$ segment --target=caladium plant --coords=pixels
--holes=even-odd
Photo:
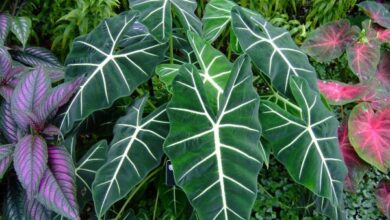
[[[42,67],[38,67],[32,71],[24,74],[15,87],[9,100],[5,100],[2,105],[2,124],[1,129],[3,134],[11,144],[2,146],[1,167],[1,173],[5,173],[12,160],[15,172],[22,187],[19,191],[23,199],[26,204],[24,208],[26,218],[32,218],[36,219],[44,213],[51,213],[49,210],[54,211],[71,219],[78,219],[78,211],[75,194],[74,181],[74,169],[72,160],[69,154],[63,146],[57,146],[57,143],[62,137],[61,131],[49,122],[56,114],[58,109],[67,102],[78,88],[81,83],[82,79],[79,79],[51,88],[51,80]],[[46,219],[50,218],[45,214]],[[35,211],[38,209],[42,211]]]

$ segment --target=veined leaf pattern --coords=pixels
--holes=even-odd
[[[114,128],[114,137],[111,143],[106,162],[98,171],[95,178],[92,189],[96,212],[101,217],[110,207],[114,203],[127,195],[132,188],[138,183],[154,168],[159,165],[163,152],[162,147],[169,129],[169,125],[166,113],[165,106],[162,106],[146,117],[142,119],[144,105],[148,97],[144,97],[136,101],[129,109],[128,113],[117,121]]]
[[[267,140],[271,141],[276,158],[283,163],[294,180],[308,188],[316,194],[329,200],[333,205],[337,206],[341,197],[343,188],[343,183],[347,173],[347,170],[342,158],[338,145],[337,129],[338,125],[337,119],[326,109],[322,102],[319,94],[311,89],[305,80],[299,77],[291,77],[290,82],[291,90],[296,101],[302,110],[302,118],[293,115],[283,110],[275,104],[268,101],[263,101],[260,108],[262,123],[264,131],[264,136]]]
[[[133,12],[125,12],[117,16],[105,20],[100,23],[98,27],[87,35],[76,38],[73,44],[73,48],[67,58],[66,62],[67,66],[66,73],[68,77],[78,77],[85,74],[85,80],[65,111],[59,127],[65,133],[70,130],[75,122],[85,118],[95,111],[101,109],[111,106],[114,101],[119,98],[131,94],[137,86],[146,81],[150,78],[155,66],[162,61],[167,45],[156,42],[143,25],[136,21],[138,16]]]
[[[260,137],[260,124],[258,120],[258,112],[259,98],[252,85],[252,76],[249,59],[245,57],[240,57],[233,66],[232,73],[220,100],[220,110],[214,114],[206,97],[206,92],[200,74],[194,66],[187,64],[182,67],[179,74],[175,79],[173,87],[173,97],[167,108],[171,126],[169,135],[164,145],[165,152],[172,161],[176,183],[183,189],[197,213],[200,219],[248,219],[256,196],[257,176],[262,163],[260,155],[260,149],[257,144]]]
[[[286,30],[272,26],[260,15],[238,7],[234,7],[232,11],[232,23],[233,29],[243,49],[251,58],[256,66],[263,72],[269,76],[274,86],[281,92],[290,96],[289,87],[288,85],[290,76],[301,76],[307,80],[310,86],[314,91],[318,91],[316,84],[316,76],[314,68],[311,66],[307,57],[296,45],[292,39],[290,34]]]

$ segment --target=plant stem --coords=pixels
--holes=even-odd
[[[138,191],[147,183],[152,180],[152,179],[156,174],[162,170],[162,167],[159,167],[151,173],[145,178],[144,178],[142,182],[138,184],[136,188],[130,193],[126,201],[123,206],[122,206],[115,219],[115,220],[119,220],[123,214],[124,212],[126,207],[131,200]]]
[[[173,33],[171,33],[169,41],[170,58],[170,64],[173,64],[174,63],[173,54],[174,56],[173,49]]]
[[[266,195],[271,198],[274,199],[274,195],[273,197],[262,185],[258,183],[259,184],[257,184],[260,189],[265,192]],[[277,201],[281,206],[281,207],[286,209],[290,209],[292,208],[287,205],[283,203],[278,200]]]
[[[148,99],[147,102],[153,109],[157,109],[157,107],[152,103],[150,99]],[[137,93],[142,96],[143,94],[144,96],[144,93],[141,89],[137,88],[136,89]]]
[[[160,188],[158,188],[157,191],[156,200],[155,201],[153,214],[153,218],[151,219],[155,220],[156,215],[157,207],[159,196]]]

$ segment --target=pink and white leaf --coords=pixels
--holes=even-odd
[[[346,163],[348,170],[348,174],[345,180],[345,185],[347,190],[354,192],[358,183],[360,182],[367,171],[368,171],[369,167],[362,159],[361,160],[352,146],[349,141],[348,134],[348,126],[347,122],[342,122],[338,130],[338,134],[339,144],[340,150],[343,156],[344,162]]]
[[[18,178],[26,192],[28,198],[33,198],[37,194],[41,180],[45,171],[47,167],[47,146],[45,140],[41,136],[37,135],[28,135],[20,139],[18,143],[17,143],[14,155],[14,167],[17,174]]]
[[[382,180],[379,184],[377,188],[376,193],[377,203],[379,208],[381,212],[389,218],[390,218],[390,181],[388,180]]]
[[[390,106],[385,107],[375,112],[369,103],[361,103],[354,107],[350,115],[348,123],[349,131],[349,139],[356,152],[357,152],[360,158],[383,172],[387,172],[390,166]]]
[[[351,85],[335,81],[326,81],[318,80],[317,83],[318,87],[320,91],[325,97],[331,105],[342,105],[353,102],[358,100],[365,95],[368,91],[366,86],[362,84]]]
[[[332,60],[339,57],[345,52],[346,46],[352,42],[357,33],[354,28],[352,30],[348,20],[338,20],[340,21],[333,22],[320,27],[313,31],[311,35],[306,39],[301,48],[305,52],[310,56],[314,58],[319,61],[324,62]]]
[[[390,29],[390,13],[388,9],[386,9],[386,7],[380,3],[372,1],[365,1],[358,4],[371,19],[376,23],[382,26],[383,27]]]
[[[366,81],[372,78],[375,74],[380,58],[380,44],[374,41],[368,43],[358,42],[352,45],[347,48],[347,53],[348,63],[353,72],[358,76],[361,81]]]

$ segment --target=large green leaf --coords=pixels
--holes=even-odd
[[[215,112],[220,108],[219,103],[220,98],[223,93],[231,72],[232,65],[225,55],[216,49],[212,47],[209,43],[204,40],[198,35],[194,33],[188,32],[188,39],[195,54],[197,58],[199,65],[201,69],[200,75],[204,84],[205,84],[204,88],[209,102],[210,102],[212,110]]]
[[[101,217],[109,208],[114,203],[127,195],[130,190],[138,183],[154,168],[159,164],[163,153],[162,145],[169,130],[169,125],[166,113],[165,106],[162,106],[146,117],[142,119],[143,109],[148,96],[145,96],[135,102],[126,115],[118,119],[114,128],[114,137],[111,143],[106,162],[98,171],[95,178],[92,189],[96,212]]]
[[[197,0],[129,0],[130,7],[141,12],[141,22],[147,26],[152,34],[160,41],[167,41],[172,33],[172,6],[182,25],[187,30],[194,31],[201,34],[201,23],[198,17],[193,13],[197,7]]]
[[[239,7],[234,7],[232,11],[232,23],[233,29],[238,38],[240,44],[245,51],[251,58],[256,66],[263,72],[269,76],[273,84],[278,90],[284,94],[290,95],[291,94],[288,90],[289,75],[300,76],[306,79],[313,90],[317,91],[315,70],[310,64],[307,57],[296,45],[292,39],[290,34],[284,29],[275,27],[268,23],[262,16],[243,9]]]
[[[92,184],[95,178],[97,170],[105,163],[108,149],[108,145],[106,140],[102,140],[92,146],[86,154],[80,159],[76,165],[75,172],[77,179],[77,185],[78,193],[77,193],[79,205],[80,207],[84,207],[85,203],[92,200]]]
[[[231,9],[238,4],[228,0],[211,0],[206,6],[205,13],[203,19],[203,24],[204,38],[211,42],[215,41],[218,37],[225,29],[231,21]]]
[[[65,111],[60,126],[61,130],[65,133],[71,129],[74,122],[85,118],[93,112],[97,110],[106,108],[112,105],[115,100],[121,97],[130,95],[138,85],[148,80],[153,72],[156,65],[161,62],[166,50],[166,45],[157,43],[142,24],[136,22],[137,17],[134,12],[125,12],[117,16],[102,21],[97,28],[87,35],[76,38],[71,51],[66,60],[67,66],[66,73],[69,78],[85,75],[85,80]]]
[[[164,145],[165,152],[172,161],[176,183],[183,189],[201,219],[248,219],[256,196],[257,176],[262,164],[258,144],[261,129],[258,117],[259,98],[252,84],[252,77],[250,61],[245,57],[240,57],[233,67],[231,76],[219,101],[221,107],[218,112],[214,114],[209,103],[201,76],[195,67],[189,64],[184,65],[180,70],[180,74],[176,77],[173,86],[173,97],[167,108],[171,127],[169,135]]]
[[[292,77],[290,80],[290,88],[295,99],[298,105],[302,110],[302,118],[294,115],[284,110],[274,103],[267,101],[263,101],[260,107],[260,114],[264,131],[264,136],[268,141],[272,142],[273,150],[277,159],[283,163],[294,180],[303,185],[318,195],[329,199],[333,205],[337,205],[342,194],[343,186],[343,182],[347,173],[347,169],[342,158],[338,147],[337,130],[338,124],[337,120],[322,103],[319,93],[314,91],[310,88],[305,80],[299,77]]]

